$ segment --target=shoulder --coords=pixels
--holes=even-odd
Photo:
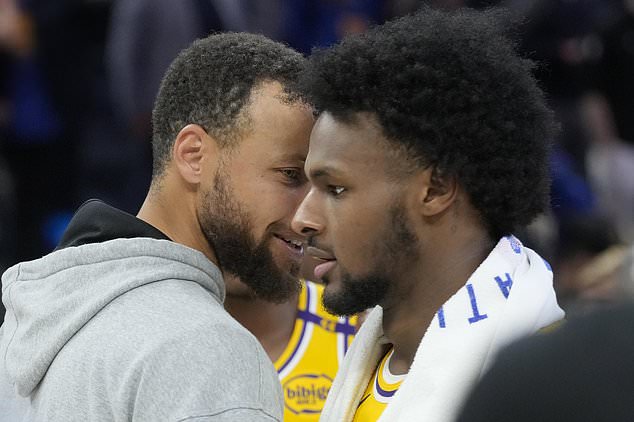
[[[141,387],[136,394],[136,401],[160,406],[165,415],[175,415],[181,418],[190,417],[194,420],[204,420],[208,417],[214,420],[224,420],[233,414],[253,415],[254,420],[269,420],[269,415],[277,415],[280,410],[281,392],[276,372],[264,351],[253,335],[233,320],[218,313],[215,320],[205,317],[195,322],[191,322],[167,335],[163,336],[151,347],[147,348],[135,358],[134,371],[137,375],[135,383]],[[203,412],[198,416],[191,415],[192,410]]]
[[[149,343],[156,339],[156,349],[162,349],[159,354],[168,360],[171,352],[181,356],[189,354],[189,360],[198,360],[202,366],[201,370],[227,364],[241,365],[254,359],[264,353],[257,340],[252,334],[227,313],[225,309],[205,291],[191,282],[188,287],[195,291],[180,295],[175,292],[171,297],[164,294],[150,305],[145,306],[145,316],[132,315],[131,319],[137,322]]]
[[[98,313],[83,331],[89,331],[92,340],[102,342],[107,341],[116,345],[120,351],[138,357],[135,365],[173,378],[186,377],[196,373],[209,375],[230,368],[236,368],[235,378],[247,378],[260,372],[257,366],[264,352],[254,336],[227,313],[220,302],[208,291],[195,282],[176,280],[164,280],[156,283],[151,283],[129,291],[119,297]],[[106,340],[102,333],[111,333]],[[178,368],[170,372],[169,367]],[[120,358],[125,359],[122,352]],[[155,362],[157,367],[151,367]]]

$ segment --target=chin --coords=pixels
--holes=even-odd
[[[325,288],[322,299],[323,305],[326,310],[332,314],[339,316],[352,316],[363,311],[367,308],[359,304],[354,297],[347,296],[341,292],[328,292],[328,287]]]
[[[355,278],[346,273],[344,276],[338,277],[334,280],[330,280],[330,284],[325,287],[323,298],[323,303],[326,309],[337,315],[350,316],[362,312],[379,304],[384,301],[388,293],[390,283],[389,279],[378,274]]]
[[[334,292],[343,288],[342,284],[342,271],[340,270],[340,266],[338,263],[331,271],[327,273],[322,277],[322,281],[325,286],[329,286],[331,291]]]

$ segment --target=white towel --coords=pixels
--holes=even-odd
[[[438,422],[452,421],[461,407],[466,395],[501,348],[517,338],[531,334],[564,318],[564,313],[558,305],[552,283],[552,272],[548,263],[532,250],[523,246],[514,236],[508,236],[501,239],[489,255],[468,280],[439,310],[424,335],[407,376],[381,416],[380,421],[415,421]],[[320,421],[333,422],[351,421],[364,391],[384,350],[385,341],[382,326],[382,309],[377,306],[370,314],[355,339],[336,377],[321,415]]]

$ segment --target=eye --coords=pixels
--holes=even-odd
[[[299,173],[297,169],[288,168],[286,169],[281,169],[280,172],[285,176],[290,179],[295,179],[299,178]]]
[[[328,185],[328,187],[327,187],[330,194],[336,197],[341,195],[346,190],[344,187],[340,186],[332,185]]]
[[[279,169],[279,171],[286,180],[286,182],[293,184],[297,184],[302,182],[303,178],[303,174],[302,170],[295,168],[282,168],[284,169]]]

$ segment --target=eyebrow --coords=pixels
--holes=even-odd
[[[286,154],[282,154],[276,158],[279,161],[286,161],[284,162],[293,161],[297,161],[305,164],[306,156],[299,153],[288,153]]]
[[[336,169],[333,168],[329,166],[324,166],[312,170],[310,171],[309,176],[311,179],[315,179],[327,177],[332,175],[332,173],[336,174],[337,173]]]

